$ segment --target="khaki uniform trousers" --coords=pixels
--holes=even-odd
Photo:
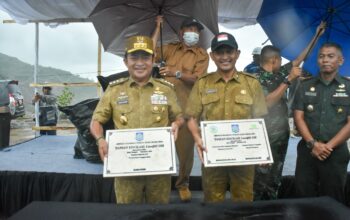
[[[194,159],[194,140],[191,133],[188,128],[186,124],[184,124],[180,129],[179,131],[178,138],[176,141],[176,149],[179,162],[179,175],[176,181],[175,186],[175,187],[179,189],[179,188],[188,187],[189,185],[189,178],[192,170]]]
[[[254,166],[230,166],[226,167],[214,167],[206,168],[202,167],[202,184],[204,195],[204,202],[221,202],[225,200],[225,196],[228,186],[230,186],[231,200],[236,202],[245,201],[253,201],[253,193],[254,171]]]
[[[138,204],[142,203],[153,204],[165,204],[169,203],[170,194],[171,188],[171,175],[153,175],[151,176],[123,177],[119,177],[115,178],[114,186],[115,190],[117,204]]]

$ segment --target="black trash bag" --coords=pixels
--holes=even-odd
[[[106,90],[110,82],[113,81],[117,80],[121,78],[129,77],[129,73],[128,71],[124,71],[122,72],[113,74],[106,77],[104,76],[97,76],[97,78],[104,92]],[[161,78],[161,76],[159,73],[159,69],[156,65],[152,70],[152,76],[155,78]]]
[[[74,147],[75,153],[73,157],[77,159],[84,158],[89,162],[96,163],[101,163],[101,161],[98,153],[98,149],[94,138],[91,134],[89,129],[92,116],[95,109],[100,99],[88,99],[76,104],[77,105],[61,107],[59,105],[59,110],[66,114],[71,122],[73,123],[78,130],[78,138]],[[114,129],[113,120],[108,121],[103,127],[104,131],[110,129]]]
[[[104,92],[106,90],[110,82],[113,81],[117,80],[121,78],[129,77],[129,73],[128,71],[124,71],[124,72],[117,73],[107,76],[108,77],[102,76],[97,76],[97,78]]]

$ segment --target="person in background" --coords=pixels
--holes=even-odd
[[[252,75],[237,71],[235,65],[240,53],[237,42],[234,37],[230,34],[223,32],[216,35],[211,42],[211,51],[210,56],[217,66],[217,71],[203,76],[197,80],[191,92],[186,109],[185,115],[188,120],[188,126],[194,138],[199,156],[203,164],[203,151],[206,151],[206,146],[203,146],[203,142],[198,124],[200,120],[207,121],[220,120],[248,119],[261,117],[267,113],[267,109],[262,89],[257,79]],[[253,201],[253,195],[254,165],[245,165],[243,166],[210,167],[208,168],[202,166],[202,184],[205,202],[220,202],[224,201],[226,192],[229,184],[232,201]]]
[[[345,203],[345,187],[347,175],[347,167],[350,159],[349,152],[347,145],[347,140],[350,136],[350,81],[347,77],[342,77],[339,72],[339,67],[344,63],[344,59],[341,46],[335,43],[328,42],[322,45],[318,53],[317,61],[319,68],[319,74],[302,82],[294,100],[293,107],[296,126],[302,137],[297,147],[297,158],[295,176],[295,183],[297,196],[302,197],[328,196],[332,197],[340,202]]]
[[[11,119],[11,115],[9,105],[10,101],[9,99],[8,86],[7,88],[8,84],[6,81],[0,81],[0,149],[9,146],[10,142],[10,137]]]
[[[162,56],[159,48],[157,48],[156,58],[156,62],[164,61],[165,65],[160,67],[160,75],[165,79],[173,84],[174,84],[179,103],[183,111],[185,110],[188,97],[193,86],[198,77],[206,73],[209,61],[209,57],[205,49],[202,48],[198,45],[200,34],[204,27],[199,21],[193,18],[186,18],[182,23],[179,33],[180,42],[173,43],[163,46],[163,60],[161,60]],[[179,132],[179,137],[176,143],[177,154],[179,161],[179,175],[174,186],[178,189],[180,199],[185,202],[191,200],[191,193],[189,189],[189,178],[193,166],[194,150],[194,140],[186,125],[184,125]],[[160,30],[163,20],[162,16],[158,16],[156,20],[156,28],[153,34],[152,38],[155,48],[159,36]]]
[[[248,73],[255,74],[257,73],[260,67],[260,61],[261,47],[257,47],[252,50],[253,61],[245,67],[243,71]]]
[[[302,70],[299,66],[312,46],[324,32],[325,23],[321,23],[317,29],[315,35],[310,41],[308,45],[299,55],[296,59],[282,66],[281,63],[282,58],[280,51],[277,47],[270,45],[263,47],[261,54],[260,67],[256,75],[264,91],[266,104],[267,104],[269,112],[264,118],[274,163],[271,165],[256,166],[254,185],[254,200],[263,200],[278,199],[278,190],[281,184],[282,173],[288,145],[290,133],[288,106],[287,90],[291,85],[296,83],[298,78],[302,75]]]
[[[42,126],[56,126],[57,124],[58,118],[57,101],[57,97],[52,92],[52,87],[46,86],[42,88],[42,94],[37,93],[34,97],[32,101],[33,105],[34,104],[39,101],[39,125]],[[56,135],[56,130],[41,130],[39,135]]]
[[[128,69],[130,77],[122,78],[110,83],[98,104],[93,114],[90,128],[91,134],[95,137],[99,152],[102,162],[107,154],[107,143],[104,137],[103,129],[102,125],[113,119],[115,129],[128,129],[139,128],[162,127],[171,126],[176,141],[178,135],[178,131],[184,122],[182,115],[181,109],[177,102],[177,98],[172,84],[162,79],[158,79],[151,77],[154,60],[153,42],[148,36],[134,36],[127,39],[124,62]],[[171,186],[171,175],[151,175],[147,176],[116,177],[114,184],[117,204],[149,203],[152,204],[164,204],[169,202]]]

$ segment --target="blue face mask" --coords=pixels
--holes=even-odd
[[[186,45],[190,47],[196,45],[198,43],[199,39],[199,34],[194,32],[184,32],[183,36],[184,42]]]

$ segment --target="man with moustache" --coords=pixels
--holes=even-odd
[[[350,158],[346,140],[350,137],[350,79],[340,76],[339,69],[344,61],[341,46],[335,43],[324,43],[319,50],[317,60],[319,68],[319,74],[316,76],[302,82],[294,101],[293,105],[295,125],[303,138],[298,145],[296,169],[295,174],[296,196],[303,197],[328,196],[332,197],[340,202],[345,203],[345,186],[347,174],[347,166]]]

